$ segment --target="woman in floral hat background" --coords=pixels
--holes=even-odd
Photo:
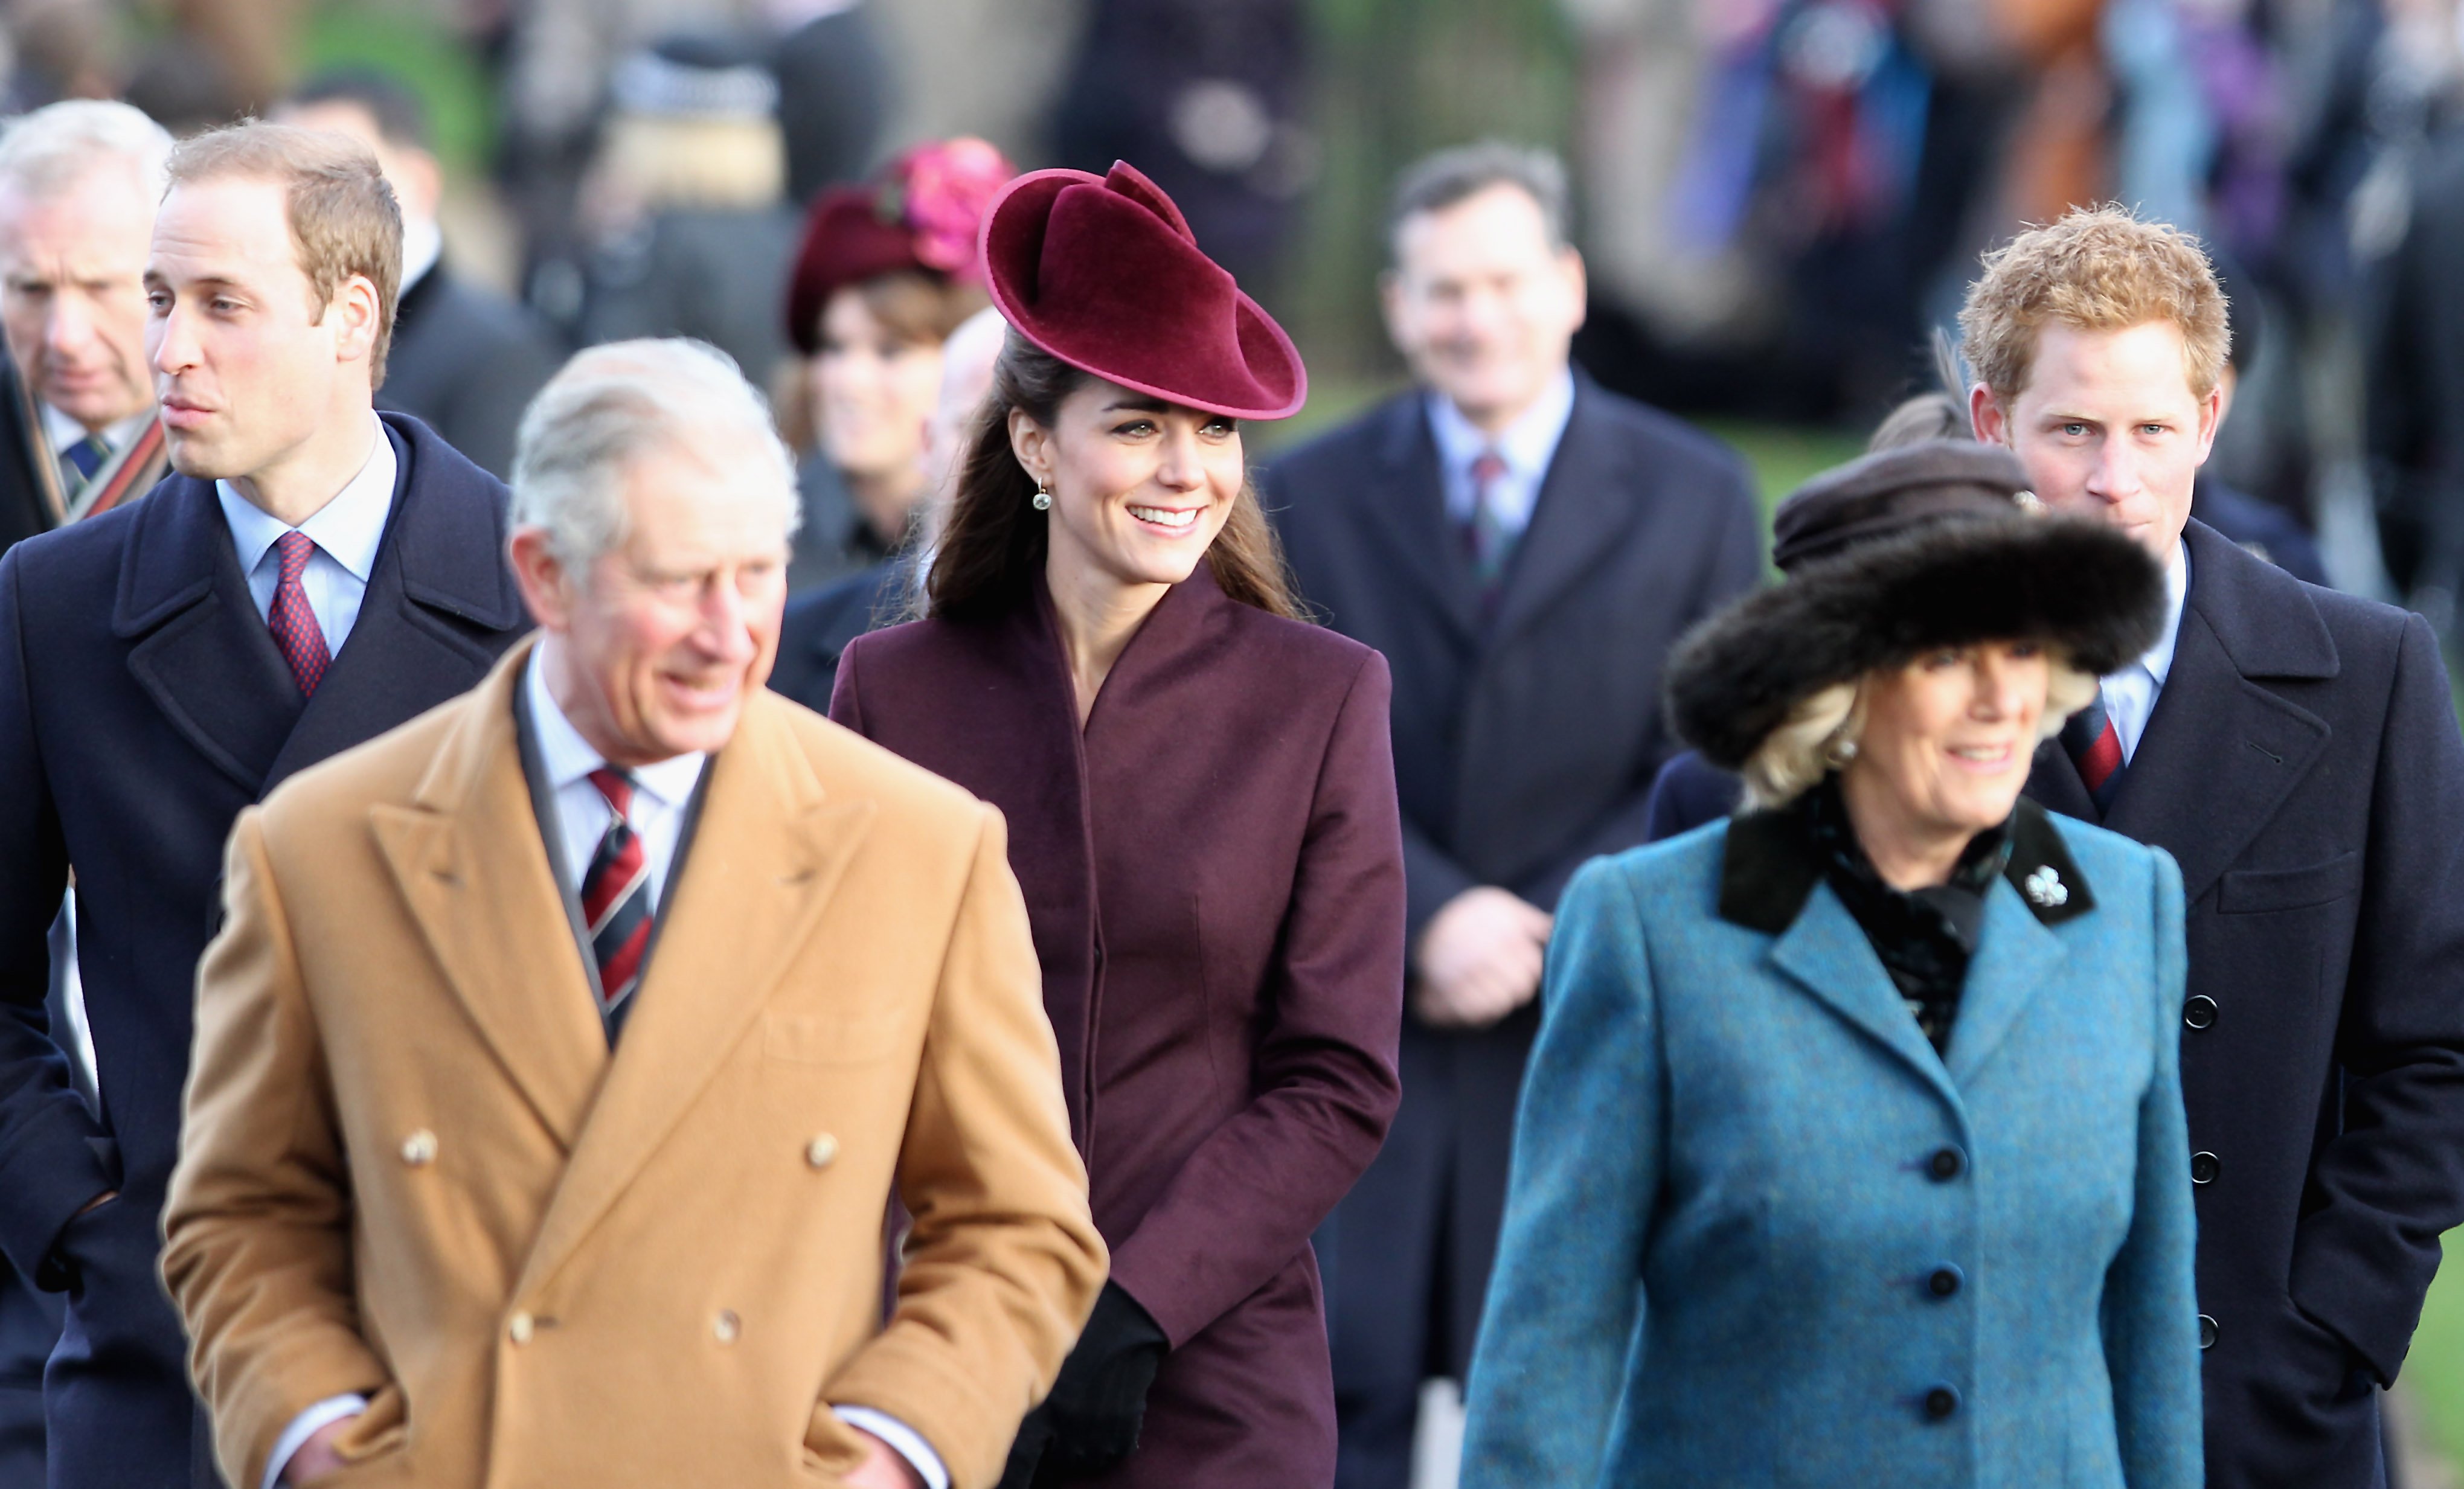
[[[869,185],[827,191],[813,203],[790,281],[785,311],[788,336],[801,358],[781,422],[804,457],[799,478],[805,512],[790,572],[790,590],[806,590],[871,566],[901,547],[927,486],[922,445],[941,379],[943,341],[986,301],[978,241],[981,213],[1015,169],[997,148],[979,139],[961,138],[923,144],[904,154]]]

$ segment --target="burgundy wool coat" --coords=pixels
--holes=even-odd
[[[1376,1153],[1399,1098],[1396,1063],[1404,980],[1404,891],[1383,657],[1350,639],[1227,600],[1204,565],[1162,599],[1111,669],[1083,730],[1047,594],[993,621],[925,620],[863,636],[843,654],[830,711],[834,719],[994,803],[1008,818],[1010,861],[1026,897],[1075,1139],[1089,1168],[1093,1216],[1111,1252],[1112,1278],[1152,1314],[1168,1337],[1137,1452],[1101,1484],[1177,1489],[1323,1489],[1334,1476],[1335,1416],[1319,1277],[1308,1237]]]

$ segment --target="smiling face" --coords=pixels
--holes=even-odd
[[[1391,337],[1422,381],[1446,395],[1472,423],[1494,432],[1531,405],[1568,367],[1572,337],[1584,320],[1585,278],[1580,256],[1570,247],[1552,245],[1541,208],[1529,191],[1499,183],[1445,207],[1407,216],[1396,229],[1396,266],[1383,282],[1384,308]]]
[[[1046,430],[1023,412],[1011,413],[1012,447],[1028,474],[1047,486],[1054,500],[1049,514],[1048,580],[1055,591],[1084,589],[1091,584],[1169,585],[1187,580],[1225,524],[1246,480],[1239,422],[1221,415],[1188,408],[1101,380],[1088,379],[1056,408],[1053,427]]]
[[[2163,562],[2170,563],[2190,511],[2195,475],[2211,449],[2223,407],[2220,388],[2201,397],[2191,389],[2182,332],[2169,320],[2151,320],[2119,330],[2092,331],[2056,322],[2040,328],[2025,384],[2007,405],[1987,387],[1974,390],[1971,407],[1979,438],[2009,445],[2026,468],[2038,498],[2057,510],[2095,518],[2125,532]]]
[[[826,303],[821,324],[822,346],[811,361],[815,422],[831,464],[858,479],[923,482],[921,459],[926,429],[939,394],[943,352],[939,341],[900,337],[872,313],[859,289],[839,289]]]
[[[370,396],[370,359],[381,317],[376,286],[363,275],[348,275],[328,303],[318,304],[290,227],[286,188],[272,178],[233,175],[182,184],[168,192],[157,215],[145,284],[150,314],[145,335],[171,460],[182,473],[208,479],[258,476],[302,455],[349,405],[365,405]]]
[[[1856,755],[1842,771],[1842,791],[1880,810],[1903,842],[1962,841],[2007,819],[2027,778],[2047,700],[2052,672],[2047,652],[2034,644],[2002,642],[1942,650],[1867,676],[1862,693],[1866,718]]]
[[[544,529],[521,528],[513,538],[513,563],[535,618],[555,643],[542,659],[551,693],[583,737],[612,763],[630,768],[691,753],[718,751],[731,737],[747,698],[766,681],[775,655],[784,599],[791,495],[761,457],[711,441],[647,450],[622,468],[627,529],[624,543],[576,574],[558,558]]]
[[[132,165],[105,160],[79,181],[56,191],[33,191],[16,184],[0,187],[0,332],[37,397],[94,431],[150,408],[154,397],[145,354],[147,306],[143,281],[154,211],[152,197]]]

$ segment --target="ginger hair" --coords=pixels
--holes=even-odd
[[[2031,229],[1983,258],[1984,272],[1970,287],[1959,318],[1963,354],[1978,378],[2006,407],[2026,388],[2041,327],[2054,322],[2085,331],[2118,331],[2160,319],[2177,327],[2184,340],[2185,373],[2193,395],[2203,399],[2220,383],[2231,342],[2226,297],[2197,237],[2168,225],[2144,221],[2118,204],[2072,210],[2055,223]]]

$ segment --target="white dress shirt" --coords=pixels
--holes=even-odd
[[[583,736],[548,691],[539,652],[556,642],[548,637],[527,661],[523,685],[540,764],[546,775],[564,873],[573,877],[567,887],[578,893],[580,881],[615,814],[588,776],[607,762]],[[629,771],[636,786],[626,818],[644,845],[653,904],[662,906],[688,804],[709,759],[705,754],[689,754]],[[857,1406],[833,1406],[841,1420],[882,1440],[913,1467],[930,1489],[950,1489],[948,1470],[929,1442],[904,1423],[880,1412]],[[269,1457],[264,1489],[275,1489],[281,1473],[301,1445],[320,1427],[367,1410],[366,1398],[345,1393],[320,1401],[293,1420]]]
[[[1562,371],[1532,406],[1494,437],[1478,428],[1443,393],[1428,393],[1429,421],[1440,460],[1446,510],[1457,525],[1472,520],[1476,494],[1471,467],[1482,453],[1493,451],[1503,462],[1506,470],[1492,480],[1488,493],[1493,518],[1507,538],[1518,538],[1528,528],[1543,483],[1573,411],[1575,392],[1572,371]]]
[[[2174,655],[2190,579],[2187,547],[2177,542],[2174,558],[2166,569],[2167,615],[2159,639],[2142,657],[2101,680],[2101,698],[2125,763],[2132,759],[2167,676]]]
[[[389,515],[397,472],[397,460],[389,438],[371,413],[374,440],[367,461],[342,490],[296,529],[309,536],[316,547],[301,577],[301,586],[327,643],[328,653],[338,657],[358,618]],[[280,580],[280,560],[274,544],[293,528],[250,501],[227,481],[218,480],[214,486],[259,618],[267,617]]]

